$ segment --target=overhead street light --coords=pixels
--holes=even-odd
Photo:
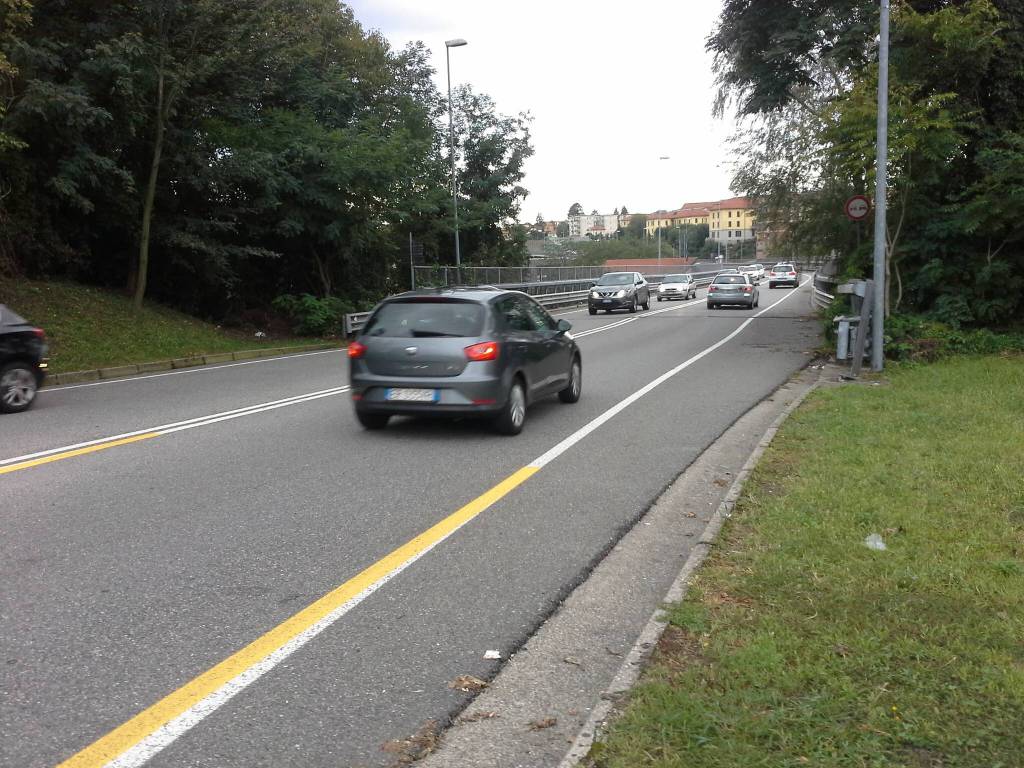
[[[448,105],[450,129],[450,155],[452,170],[452,185],[455,243],[456,276],[457,282],[461,283],[461,259],[458,214],[456,161],[454,139],[453,106],[451,96],[450,57],[450,48],[466,46],[468,41],[460,38],[445,40],[448,99]]]

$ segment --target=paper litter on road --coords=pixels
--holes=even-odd
[[[487,650],[484,654],[484,659],[489,660],[496,660],[501,659],[501,654],[499,650]]]

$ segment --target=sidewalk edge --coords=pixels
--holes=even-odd
[[[587,720],[581,727],[571,747],[557,768],[576,768],[587,756],[611,716],[616,705],[638,680],[644,668],[644,662],[658,642],[668,623],[661,608],[657,608],[640,634],[611,682],[602,694]],[[820,373],[818,379],[814,381],[779,414],[766,431],[749,456],[696,543],[677,577],[662,600],[662,604],[673,604],[683,599],[692,576],[706,558],[726,518],[728,518],[752,471],[784,422],[825,379]]]

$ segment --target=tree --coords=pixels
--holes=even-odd
[[[559,221],[556,228],[556,236],[560,238],[564,238],[569,236],[569,225],[567,221]]]
[[[646,230],[646,225],[647,217],[643,214],[633,214],[630,219],[627,229],[629,236],[638,239],[643,238]]]
[[[460,173],[460,211],[464,211],[464,249],[470,262],[504,265],[520,265],[526,262],[525,233],[507,238],[503,235],[502,224],[517,220],[521,202],[528,193],[520,184],[524,176],[523,164],[533,153],[529,130],[530,116],[525,113],[512,116],[500,115],[491,97],[473,92],[468,86],[462,86],[455,93],[455,129],[457,149],[462,149],[464,166]]]
[[[583,207],[580,203],[576,202],[571,205],[568,212],[568,217],[583,215],[584,211]]]
[[[619,210],[619,213],[624,216],[628,215],[628,211],[626,207],[622,206]]]
[[[1016,132],[1024,119],[1024,101],[1012,84],[1024,69],[1024,7],[1009,0],[965,0],[955,3],[904,3],[893,6],[890,72],[889,193],[886,234],[887,308],[926,311],[952,323],[1002,321],[1024,312],[1024,286],[1011,278],[1020,274],[1024,255],[1010,218],[993,219],[984,211],[1000,210],[999,199],[1014,200]],[[715,56],[719,86],[718,107],[733,103],[750,118],[735,142],[742,159],[733,185],[761,202],[761,220],[786,233],[786,245],[805,253],[839,253],[846,275],[859,276],[870,271],[871,228],[845,221],[841,203],[852,194],[872,192],[874,180],[877,3],[835,0],[784,6],[727,0],[719,27],[707,44]],[[991,226],[992,244],[982,231]]]
[[[249,307],[266,307],[280,293],[338,296],[362,306],[405,284],[398,257],[413,236],[431,262],[449,258],[454,250],[446,105],[434,84],[429,52],[419,43],[395,51],[379,33],[364,31],[349,8],[332,0],[195,0],[122,0],[92,3],[34,0],[31,23],[10,24],[13,9],[29,8],[25,0],[0,0],[0,49],[10,59],[0,83],[6,114],[0,120],[0,130],[20,147],[0,149],[0,259],[34,276],[64,276],[109,286],[128,283],[137,301],[148,296],[209,317],[239,316]],[[524,262],[526,231],[514,225],[523,199],[522,164],[531,152],[527,116],[502,116],[488,97],[462,91],[457,96],[463,245],[468,261]]]

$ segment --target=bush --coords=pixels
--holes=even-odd
[[[986,329],[963,330],[930,317],[911,315],[895,315],[886,320],[885,337],[887,358],[904,361],[931,361],[957,354],[1001,354],[1011,352],[1024,352],[1024,333],[996,333]]]
[[[275,309],[288,317],[296,334],[307,336],[339,336],[344,334],[344,315],[357,311],[351,303],[336,297],[328,297],[321,299],[309,294],[296,295],[283,295],[276,298],[272,304]]]

